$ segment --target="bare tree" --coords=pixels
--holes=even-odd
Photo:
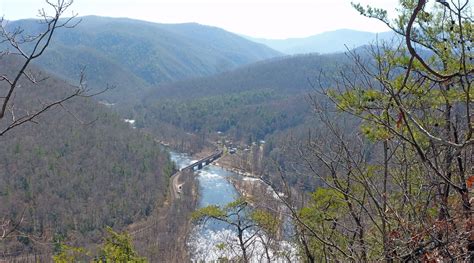
[[[61,18],[73,3],[73,0],[57,0],[56,2],[48,0],[46,2],[48,6],[52,11],[52,16],[44,9],[39,10],[39,22],[43,29],[39,32],[28,34],[21,28],[13,28],[9,27],[9,23],[2,17],[0,20],[0,44],[3,48],[0,52],[0,59],[10,55],[21,58],[21,64],[16,72],[12,74],[6,74],[6,72],[0,72],[0,88],[0,136],[21,125],[30,122],[34,123],[39,116],[45,112],[57,106],[64,107],[63,103],[75,97],[82,96],[90,97],[96,94],[87,94],[87,89],[84,83],[84,75],[81,73],[79,84],[74,91],[62,98],[53,101],[37,103],[40,105],[28,105],[32,108],[24,109],[19,109],[15,107],[15,94],[22,91],[21,80],[24,79],[34,85],[38,85],[43,79],[28,70],[30,64],[44,54],[46,49],[50,46],[54,34],[58,29],[65,28],[74,28],[81,20],[75,19],[77,14],[72,13],[71,17],[67,18]]]
[[[248,203],[242,199],[241,201],[240,199],[228,204],[222,209],[217,206],[210,206],[199,209],[193,215],[193,220],[198,221],[207,222],[207,220],[212,219],[225,223],[235,228],[238,240],[238,244],[241,252],[241,261],[247,263],[250,259],[250,248],[255,241],[254,237],[258,234],[259,230],[256,223],[251,220],[245,213],[248,213]]]
[[[385,10],[354,5],[364,15],[381,20],[401,36],[400,42],[381,43],[347,53],[354,63],[335,74],[331,71],[334,85],[328,88],[321,83],[318,89],[334,103],[328,108],[319,95],[310,98],[321,127],[310,132],[308,139],[289,143],[297,160],[295,171],[304,174],[311,174],[323,183],[307,204],[296,205],[287,198],[281,198],[291,213],[302,253],[309,262],[338,261],[364,262],[379,261],[393,262],[430,261],[461,261],[472,262],[474,257],[474,237],[472,212],[473,160],[472,82],[474,74],[472,41],[473,31],[472,11],[468,1],[435,1],[430,5],[425,0],[401,1],[400,15],[393,21],[389,20]]]

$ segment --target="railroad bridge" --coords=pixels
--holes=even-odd
[[[199,170],[203,168],[203,166],[208,165],[222,156],[223,152],[224,151],[218,150],[212,154],[193,163],[179,170],[182,171],[189,170],[193,171],[196,166],[198,171]]]

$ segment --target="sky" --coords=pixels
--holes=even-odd
[[[305,37],[327,31],[345,28],[373,32],[389,31],[387,27],[378,21],[363,17],[351,7],[351,0],[234,0],[75,0],[65,16],[70,16],[73,11],[81,16],[94,15],[113,17],[126,17],[160,23],[177,23],[192,22],[219,27],[232,32],[254,37],[278,39],[297,37]],[[8,20],[14,20],[37,17],[38,9],[47,7],[45,0],[0,0],[0,16],[4,16]],[[352,0],[359,3],[387,9],[390,13],[394,13],[398,0]]]

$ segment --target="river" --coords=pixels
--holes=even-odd
[[[239,176],[236,174],[225,170],[217,166],[211,164],[196,172],[199,185],[199,195],[198,208],[214,205],[224,206],[239,197],[239,195],[234,186],[226,179],[231,176]],[[201,260],[209,261],[218,259],[222,253],[216,246],[228,239],[233,235],[233,231],[229,230],[227,226],[220,222],[214,220],[210,220],[205,224],[201,226],[196,226],[191,237],[188,245],[191,250],[192,259],[196,261]],[[189,155],[181,153],[170,152],[171,158],[177,165],[179,169],[185,167],[195,161]]]
[[[194,262],[203,261],[207,262],[216,261],[223,256],[230,258],[235,257],[239,248],[230,244],[235,243],[237,237],[234,230],[229,228],[229,226],[214,220],[209,220],[206,224],[194,227],[189,239],[188,245],[191,257]],[[199,195],[198,208],[214,205],[223,206],[237,199],[239,195],[236,189],[229,181],[229,177],[241,177],[241,175],[225,170],[220,167],[211,164],[196,172],[199,185]],[[170,151],[171,158],[179,168],[183,168],[196,161],[186,154]],[[264,250],[259,242],[253,242],[255,246],[251,249],[257,254],[262,254],[258,252]],[[290,250],[294,250],[294,247],[285,242],[284,246]],[[275,257],[275,262],[284,262],[283,260],[279,260]],[[262,262],[256,258],[251,262]],[[224,249],[221,244],[227,244]]]

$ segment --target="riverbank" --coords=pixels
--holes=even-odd
[[[190,262],[191,260],[187,246],[187,240],[191,231],[193,226],[190,220],[191,213],[196,210],[198,199],[198,185],[194,175],[191,172],[185,173],[180,172],[179,183],[181,186],[181,194],[178,198],[173,195],[172,179],[170,182],[169,193],[165,202],[161,207],[157,208],[155,213],[146,221],[129,228],[129,232],[133,239],[136,248],[140,255],[144,256],[151,262]]]
[[[213,164],[215,165],[231,172],[236,173],[244,177],[257,178],[259,178],[259,176],[253,173],[250,170],[246,169],[240,165],[236,165],[238,164],[242,162],[242,161],[239,155],[226,153],[228,154],[225,154]]]

